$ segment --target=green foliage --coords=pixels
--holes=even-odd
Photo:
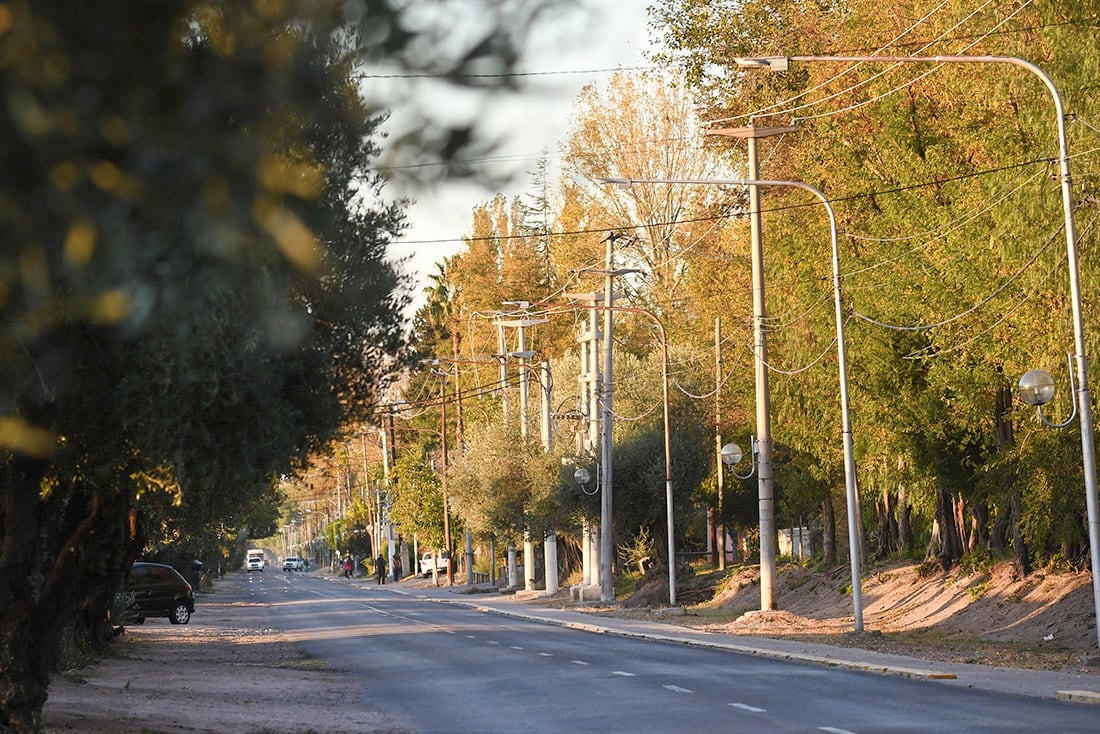
[[[417,50],[437,29],[421,25],[409,32],[404,9],[365,3],[104,2],[78,7],[64,2],[15,0],[0,7],[0,134],[6,151],[0,181],[0,487],[0,541],[0,729],[34,730],[55,648],[46,637],[65,627],[85,602],[114,587],[137,550],[173,547],[222,553],[228,536],[244,523],[263,533],[271,519],[254,506],[277,502],[271,478],[301,468],[307,455],[324,447],[345,419],[360,419],[371,410],[384,378],[400,357],[406,286],[385,247],[405,226],[401,207],[383,203],[382,180],[374,170],[381,110],[367,108],[358,91],[365,64],[422,65],[457,86],[490,66],[506,78],[522,28],[497,25],[516,14],[526,21],[541,3],[477,11],[477,41],[432,45],[442,51],[425,58]],[[471,130],[426,122],[414,126],[420,155],[477,152]]]
[[[654,7],[655,28],[667,46],[665,60],[679,67],[716,119],[742,120],[755,110],[768,110],[768,124],[781,124],[784,116],[798,117],[798,135],[762,141],[763,178],[805,180],[828,192],[840,221],[854,434],[861,478],[876,465],[875,491],[895,496],[904,485],[920,547],[926,547],[932,516],[954,517],[952,503],[985,516],[977,544],[1003,544],[1014,526],[1037,553],[1079,552],[1082,544],[1080,443],[1071,430],[1038,438],[1003,394],[1023,371],[1040,365],[1059,374],[1071,337],[1060,194],[1048,160],[1057,152],[1051,95],[1036,76],[1010,65],[792,63],[788,73],[740,73],[713,62],[735,56],[837,53],[837,49],[879,49],[885,53],[910,54],[913,42],[941,38],[923,53],[1005,55],[1032,60],[1053,78],[1067,106],[1090,124],[1069,130],[1074,169],[1087,172],[1095,157],[1099,104],[1094,91],[1100,48],[1087,3],[1036,2],[1015,10],[1009,19],[1001,7],[939,9],[903,33],[882,19],[912,8],[863,0],[834,4],[665,0]],[[832,313],[823,306],[827,267],[820,211],[797,197],[768,192],[765,216],[770,364],[793,374],[773,374],[773,434],[798,464],[777,474],[780,502],[829,490],[840,471],[835,371],[799,368],[828,353]],[[1091,212],[1077,211],[1079,246],[1086,249],[1095,241]],[[1094,187],[1088,175],[1074,180],[1078,200]],[[1083,261],[1082,283],[1096,283],[1098,269]],[[1052,409],[1068,415],[1069,393]],[[1099,340],[1090,332],[1086,352],[1095,353]],[[861,480],[865,509],[871,506],[867,481]],[[741,160],[742,150],[730,147],[731,160]],[[1012,513],[1012,498],[1019,495],[1019,516]],[[965,49],[956,43],[960,33],[968,34]]]
[[[656,546],[649,529],[641,526],[638,531],[629,542],[621,543],[618,547],[618,554],[625,567],[643,576],[653,563],[656,550]]]
[[[496,423],[471,429],[468,452],[451,466],[448,474],[452,500],[456,511],[480,537],[494,537],[512,543],[521,542],[527,530],[537,535],[561,524],[562,518],[556,492],[560,485],[560,460],[545,452],[536,444],[524,441],[515,428]]]
[[[442,548],[444,540],[443,505],[442,486],[439,475],[428,463],[428,456],[416,452],[408,452],[399,456],[392,469],[390,493],[391,515],[404,534],[416,534],[423,546],[431,548]]]

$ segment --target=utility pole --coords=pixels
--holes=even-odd
[[[464,423],[461,382],[459,378],[458,364],[459,358],[457,332],[452,326],[452,354],[455,365],[456,427],[455,436],[460,455],[464,455]],[[474,557],[473,536],[468,521],[465,525],[465,564],[466,584],[470,586],[473,582]],[[412,562],[414,572],[418,562],[419,556],[414,554]]]
[[[452,558],[448,488],[448,477],[447,409],[446,384],[447,373],[441,369],[438,373],[441,385],[441,441],[442,463],[441,482],[444,528],[444,546],[447,556],[447,586],[453,586],[454,574],[454,564]]]
[[[592,585],[599,585],[601,601],[609,601],[614,599],[612,568],[614,553],[612,526],[613,473],[612,460],[613,370],[613,303],[614,299],[613,280],[617,276],[638,271],[631,269],[613,269],[614,242],[623,235],[611,232],[605,240],[605,266],[603,270],[587,270],[591,273],[604,276],[604,289],[602,294],[565,294],[568,298],[590,300],[592,304],[590,320],[592,334],[598,331],[598,310],[604,310],[603,348],[603,361],[598,379],[602,376],[602,383],[598,397],[590,409],[590,416],[601,413],[599,436],[600,442],[600,472],[597,480],[601,495],[601,512],[598,563],[593,566]],[[598,364],[598,346],[594,342],[588,364]],[[600,307],[595,304],[602,297],[603,303]],[[596,431],[592,430],[592,440],[594,445]]]
[[[599,333],[598,311],[594,303],[599,296],[595,293],[588,294],[568,294],[570,298],[587,300],[591,303],[587,325],[583,326],[578,339],[581,362],[579,381],[581,398],[581,412],[588,417],[586,429],[577,436],[577,455],[594,450],[599,437],[599,402],[597,386],[600,380],[599,363]],[[594,548],[592,527],[585,520],[582,525],[582,587],[587,587],[593,584],[593,565]],[[597,487],[600,482],[597,475]]]
[[[521,407],[520,424],[521,435],[525,441],[528,435],[528,376],[526,362],[527,357],[525,327],[548,323],[548,318],[523,318],[507,320],[498,317],[498,346],[500,350],[501,377],[504,395],[507,391],[507,372],[505,364],[511,353],[507,351],[504,335],[504,327],[518,328],[518,339],[519,349],[515,354],[520,358],[520,403]],[[529,534],[525,529],[524,544],[524,588],[531,591],[534,587],[534,546]],[[509,546],[509,587],[518,585],[518,575],[515,568],[515,548]],[[516,306],[522,311],[530,307],[527,301],[512,301],[504,303]],[[504,418],[507,422],[507,411]]]
[[[552,421],[551,410],[552,400],[551,389],[552,385],[549,361],[543,360],[540,366],[541,410],[541,441],[544,450],[548,452],[552,449]],[[558,569],[556,529],[550,528],[544,538],[545,591],[549,594],[557,593],[559,584]]]
[[[758,484],[761,597],[761,610],[774,610],[778,608],[775,593],[777,582],[776,554],[777,534],[775,520],[775,504],[772,457],[772,437],[770,419],[770,394],[767,361],[766,326],[766,308],[760,196],[759,186],[749,186],[749,210],[753,290],[755,386],[756,393],[757,469]],[[796,127],[759,127],[751,123],[748,127],[709,130],[710,134],[746,139],[748,152],[748,180],[759,180],[759,164],[756,139],[796,131]]]
[[[721,331],[721,316],[715,316],[715,359],[716,379],[715,402],[715,436],[717,477],[717,503],[715,523],[715,545],[718,556],[717,564],[720,571],[726,569],[725,534],[724,517],[723,510],[724,478],[725,470],[721,455],[722,441],[720,416],[721,410],[721,389],[723,373],[722,366]]]
[[[612,530],[612,505],[613,483],[612,461],[613,339],[613,250],[616,236],[613,232],[606,239],[606,254],[604,290],[604,304],[605,308],[604,327],[603,412],[601,447],[601,456],[603,463],[603,486],[601,498],[600,577],[601,602],[614,600],[612,570],[613,547]]]

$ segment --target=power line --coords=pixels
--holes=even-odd
[[[349,77],[356,80],[371,79],[435,79],[449,81],[468,79],[501,79],[598,74],[628,71],[647,71],[663,68],[656,65],[639,66],[543,71],[516,72],[489,74],[466,74],[458,75],[442,73],[421,73],[357,74]]]
[[[425,240],[393,240],[393,245],[420,245],[491,241],[508,241],[552,237],[591,235],[605,235],[612,232],[627,230],[638,231],[647,227],[708,222],[719,220],[743,217],[748,213],[740,212],[729,213],[635,225],[618,225],[614,227],[599,227],[560,231],[547,233],[494,235],[480,237],[466,236]],[[1054,160],[1048,157],[1041,157],[1025,161],[923,182],[828,199],[831,204],[926,188],[1030,166],[1038,163],[1049,164]],[[820,202],[801,203],[761,209],[761,213],[769,213],[820,206]]]

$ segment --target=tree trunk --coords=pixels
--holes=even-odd
[[[881,558],[889,557],[895,551],[897,539],[897,523],[895,518],[896,502],[888,488],[888,484],[884,482],[880,495],[876,502],[878,541],[876,555]]]
[[[1017,571],[1021,577],[1027,577],[1031,572],[1031,564],[1028,550],[1022,534],[1022,523],[1020,509],[1021,496],[1019,491],[1014,491],[1010,500],[1010,510],[1012,518],[1014,561]]]
[[[1011,522],[1011,512],[1009,508],[1005,508],[998,512],[990,534],[990,543],[991,547],[995,553],[999,554],[1004,551],[1008,544],[1007,538],[1009,529]]]
[[[987,502],[973,502],[970,507],[971,523],[971,530],[967,550],[972,551],[978,548],[985,549],[989,547],[989,508]]]
[[[966,518],[966,504],[961,492],[952,496],[953,518],[958,540],[958,557],[961,559],[969,546]]]
[[[718,539],[715,518],[715,507],[707,507],[707,551],[708,563],[715,565],[719,565],[718,554]]]
[[[39,731],[41,721],[41,709],[46,699],[55,638],[43,634],[42,620],[49,615],[37,608],[41,592],[41,571],[34,556],[37,549],[39,489],[46,467],[46,462],[37,462],[16,456],[10,466],[3,509],[3,543],[0,549],[0,731]]]
[[[822,540],[824,559],[826,567],[834,566],[837,558],[836,539],[836,521],[831,494],[827,494],[822,503]]]
[[[955,515],[956,506],[952,494],[947,489],[938,485],[936,490],[935,531],[932,539],[935,544],[938,540],[938,551],[936,555],[944,570],[950,569],[961,557],[961,547]]]
[[[912,531],[911,522],[911,509],[907,501],[907,489],[904,482],[900,482],[898,486],[898,507],[897,511],[898,521],[898,546],[900,551],[908,553],[912,552],[915,542]]]
[[[110,484],[99,485],[93,478],[73,486],[55,485],[47,496],[39,493],[48,471],[48,461],[15,456],[4,473],[3,502],[0,518],[3,534],[0,544],[0,731],[38,731],[41,721],[41,711],[57,658],[60,630],[74,623],[79,611],[100,591],[119,587],[129,551],[129,496],[117,493]]]

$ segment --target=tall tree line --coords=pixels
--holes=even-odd
[[[596,183],[599,176],[742,178],[744,143],[703,135],[701,127],[793,124],[797,131],[761,141],[763,178],[804,180],[825,192],[838,214],[861,512],[856,518],[866,553],[884,557],[902,554],[951,566],[968,553],[1011,554],[1024,574],[1036,557],[1084,564],[1087,539],[1079,438],[1074,429],[1046,430],[1012,395],[1021,373],[1039,365],[1061,376],[1072,342],[1053,105],[1040,79],[1012,66],[794,63],[783,74],[739,70],[732,58],[784,54],[1009,55],[1035,62],[1053,78],[1067,104],[1085,304],[1098,276],[1087,255],[1096,237],[1092,197],[1099,117],[1092,92],[1098,18],[1088,3],[987,4],[971,8],[917,2],[772,3],[675,0],[652,5],[653,29],[694,99],[702,103],[702,126],[673,93],[621,78],[578,98],[578,119],[552,204],[556,233],[548,239],[550,281],[525,280],[526,291],[478,290],[483,303],[583,287],[577,266],[601,263],[600,239],[612,230],[632,233],[621,260],[647,273],[620,281],[629,295],[659,312],[680,350],[673,371],[678,385],[697,395],[714,388],[714,317],[722,316],[727,379],[720,389],[723,433],[747,440],[752,406],[750,291],[743,189],[654,187],[618,192]],[[836,509],[844,488],[830,275],[828,222],[820,205],[797,192],[769,188],[763,196],[769,346],[780,513],[810,517],[825,530],[826,556],[835,557]],[[678,508],[686,517],[714,499],[714,470]],[[625,327],[621,346],[652,356],[652,341]],[[729,502],[729,524],[751,527],[753,508]],[[1069,415],[1073,395],[1065,381],[1050,414]],[[714,423],[710,409],[702,409],[691,428]],[[455,270],[455,302],[463,299],[464,273]],[[692,159],[678,145],[708,152]],[[576,348],[559,342],[554,356]],[[1091,327],[1088,354],[1098,346]]]
[[[104,630],[108,602],[135,556],[183,537],[204,538],[249,524],[261,534],[277,497],[276,477],[300,469],[308,453],[321,450],[344,422],[366,415],[402,353],[401,311],[408,297],[406,279],[384,253],[404,225],[402,205],[386,204],[376,170],[383,110],[366,106],[361,87],[379,66],[431,73],[455,87],[479,85],[468,72],[493,64],[504,83],[525,23],[539,3],[517,10],[486,5],[478,20],[482,36],[423,59],[417,44],[442,32],[419,24],[413,32],[397,6],[361,3],[100,2],[86,5],[17,1],[0,6],[0,143],[4,164],[0,180],[0,417],[0,730],[36,731],[62,629],[80,621],[93,630]],[[413,135],[392,138],[390,144],[446,160],[477,144],[470,129],[425,121]]]

